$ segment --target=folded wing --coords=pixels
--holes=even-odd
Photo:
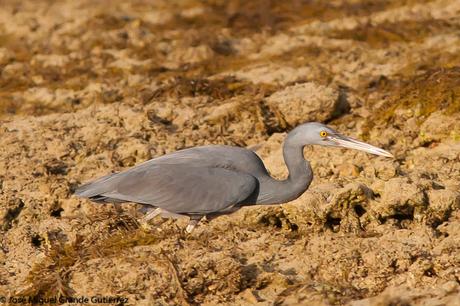
[[[256,178],[248,174],[229,169],[207,166],[203,167],[180,164],[151,164],[146,167],[136,167],[124,172],[103,177],[92,183],[86,184],[77,189],[75,195],[92,199],[96,201],[111,202],[126,201],[152,205],[174,213],[183,214],[203,214],[216,213],[228,209],[237,204],[242,202],[253,194],[257,188],[257,182]]]

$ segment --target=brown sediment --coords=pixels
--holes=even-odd
[[[129,304],[179,304],[286,305],[297,304],[338,305],[414,304],[455,304],[460,294],[458,266],[460,211],[460,86],[458,0],[422,1],[208,1],[114,1],[110,8],[102,1],[3,1],[0,9],[0,233],[0,295],[57,296],[121,295],[129,298]],[[243,208],[240,212],[202,223],[191,236],[183,232],[187,220],[140,224],[136,204],[100,205],[71,196],[77,186],[94,178],[182,148],[212,143],[245,146],[257,151],[275,178],[286,178],[281,146],[286,132],[304,120],[321,120],[346,134],[389,150],[397,157],[393,160],[373,157],[354,151],[317,147],[304,149],[316,176],[309,190],[300,198],[283,206]]]
[[[370,85],[374,91],[377,86],[377,90],[381,95],[368,100],[369,105],[380,101],[380,106],[374,109],[375,114],[368,123],[375,126],[379,121],[388,124],[401,123],[397,111],[407,111],[412,112],[411,118],[416,119],[417,123],[421,125],[433,112],[441,112],[447,115],[460,114],[460,67],[454,67],[452,68],[441,68],[430,70],[421,75],[408,79],[398,80],[394,82],[384,78]]]
[[[416,42],[420,42],[424,39],[435,34],[449,33],[460,29],[460,24],[458,18],[452,18],[450,19],[429,19],[420,21],[418,20],[404,20],[397,22],[385,22],[375,25],[369,23],[364,23],[355,28],[348,30],[338,30],[330,34],[330,38],[343,39],[349,39],[366,43],[373,48],[384,48],[393,43]]]

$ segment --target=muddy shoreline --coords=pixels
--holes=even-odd
[[[130,305],[222,304],[227,305],[456,305],[460,299],[460,16],[460,2],[452,0],[424,1],[295,1],[283,3],[272,1],[113,1],[109,8],[104,1],[27,1],[3,0],[0,11],[0,296],[58,297],[63,296],[124,296]],[[137,205],[99,205],[71,196],[78,185],[92,179],[179,149],[212,143],[251,147],[261,156],[274,178],[285,178],[287,174],[280,151],[285,134],[299,123],[308,121],[322,121],[343,133],[393,152],[395,159],[384,159],[349,150],[309,147],[304,152],[316,176],[309,190],[295,201],[280,206],[243,208],[240,212],[204,223],[189,237],[182,232],[187,220],[169,221],[146,228],[140,225]]]

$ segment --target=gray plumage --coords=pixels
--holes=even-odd
[[[177,151],[145,162],[122,172],[105,176],[78,188],[75,193],[79,197],[88,198],[96,202],[109,203],[132,202],[158,208],[165,214],[190,216],[195,221],[204,216],[211,217],[232,212],[243,206],[262,204],[278,204],[292,200],[300,196],[308,187],[313,179],[312,170],[308,161],[304,160],[303,149],[306,145],[320,145],[352,148],[383,156],[392,157],[391,153],[347,137],[320,123],[307,123],[297,127],[287,135],[283,148],[283,154],[289,173],[287,180],[276,180],[271,177],[260,158],[252,151],[244,148],[218,145],[203,146]]]

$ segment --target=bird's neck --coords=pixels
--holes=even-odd
[[[309,162],[304,159],[303,150],[304,145],[299,145],[287,138],[284,143],[283,148],[283,155],[289,174],[287,179],[283,180],[279,180],[271,179],[270,182],[266,182],[267,190],[265,190],[267,196],[257,204],[277,204],[287,202],[296,199],[307,190],[313,178],[313,172]]]

